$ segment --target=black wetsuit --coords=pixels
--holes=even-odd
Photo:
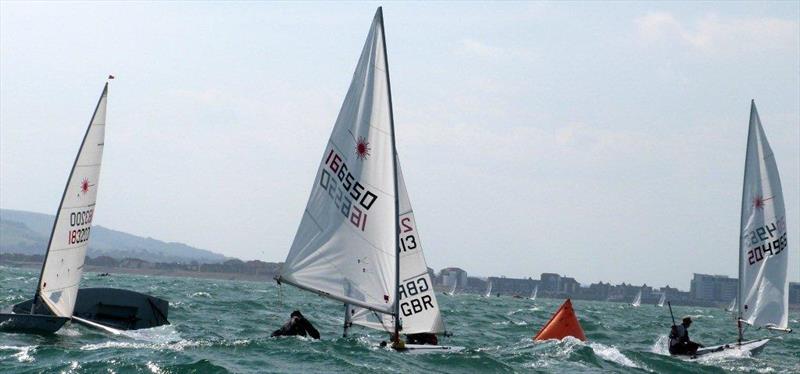
[[[273,337],[282,336],[297,336],[295,335],[305,336],[309,335],[315,339],[319,339],[320,335],[317,329],[298,311],[293,311],[288,322],[279,329],[274,331],[271,336]]]
[[[673,355],[694,355],[698,348],[702,347],[702,345],[691,341],[689,338],[688,329],[685,325],[681,324],[682,325],[673,326],[669,338],[669,352]]]

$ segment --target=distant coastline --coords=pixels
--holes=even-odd
[[[271,283],[279,271],[282,263],[266,262],[256,260],[247,262],[236,259],[230,259],[222,263],[208,264],[194,262],[188,263],[174,263],[150,262],[135,258],[116,259],[108,256],[86,257],[84,272],[119,274],[125,274],[212,279],[265,282]],[[505,297],[524,297],[521,292],[515,292],[516,285],[538,282],[531,279],[516,279],[492,277],[485,281],[478,278],[468,277],[472,287],[464,287],[457,293],[483,294],[483,285],[490,280],[495,285],[492,297],[501,295]],[[575,300],[588,300],[627,303],[626,298],[598,298],[590,288],[575,289],[570,292],[546,292],[542,286],[538,297],[550,299],[571,298]],[[0,266],[39,269],[43,260],[43,255],[35,255],[1,252],[0,257]],[[723,304],[693,299],[687,293],[672,289],[673,296],[683,295],[672,300],[674,305],[717,307]],[[450,290],[446,277],[447,268],[437,274],[429,268],[436,289],[441,292]],[[612,286],[606,283],[607,288],[618,288],[626,292],[643,289],[641,286],[626,285]],[[789,309],[800,310],[800,304],[792,303]],[[647,304],[654,304],[651,299]],[[479,280],[481,285],[475,285]]]
[[[281,264],[258,261],[244,261],[233,259],[218,264],[180,263],[152,263],[144,260],[132,258],[119,259],[103,256],[93,258],[87,256],[84,268],[84,272],[91,272],[115,274],[128,274],[162,276],[233,280],[260,281],[267,281],[272,282]],[[0,253],[0,266],[19,267],[37,269],[41,267],[44,256],[13,253]]]

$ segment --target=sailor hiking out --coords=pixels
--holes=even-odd
[[[691,318],[688,316],[683,318],[681,325],[673,325],[669,337],[669,352],[673,355],[694,355],[699,348],[704,347],[703,345],[690,340],[688,330],[692,322]]]

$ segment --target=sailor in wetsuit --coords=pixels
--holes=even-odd
[[[317,329],[315,329],[311,323],[298,311],[293,311],[290,316],[290,319],[279,329],[273,332],[271,336],[273,337],[282,336],[297,336],[295,335],[305,336],[309,335],[315,339],[319,339],[320,335]]]
[[[682,324],[672,327],[669,337],[669,352],[673,355],[694,355],[699,348],[704,347],[703,345],[695,342],[692,342],[689,337],[688,330],[692,322],[691,317],[683,317]]]

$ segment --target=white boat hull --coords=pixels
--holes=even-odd
[[[740,344],[738,342],[702,348],[698,349],[695,355],[691,356],[692,359],[712,354],[718,353],[735,351],[744,352],[748,352],[751,354],[757,354],[770,340],[766,338],[757,340],[745,341]]]
[[[400,351],[402,352],[412,354],[440,353],[455,353],[464,350],[464,347],[454,346],[428,345],[410,344],[406,344],[404,349]]]

